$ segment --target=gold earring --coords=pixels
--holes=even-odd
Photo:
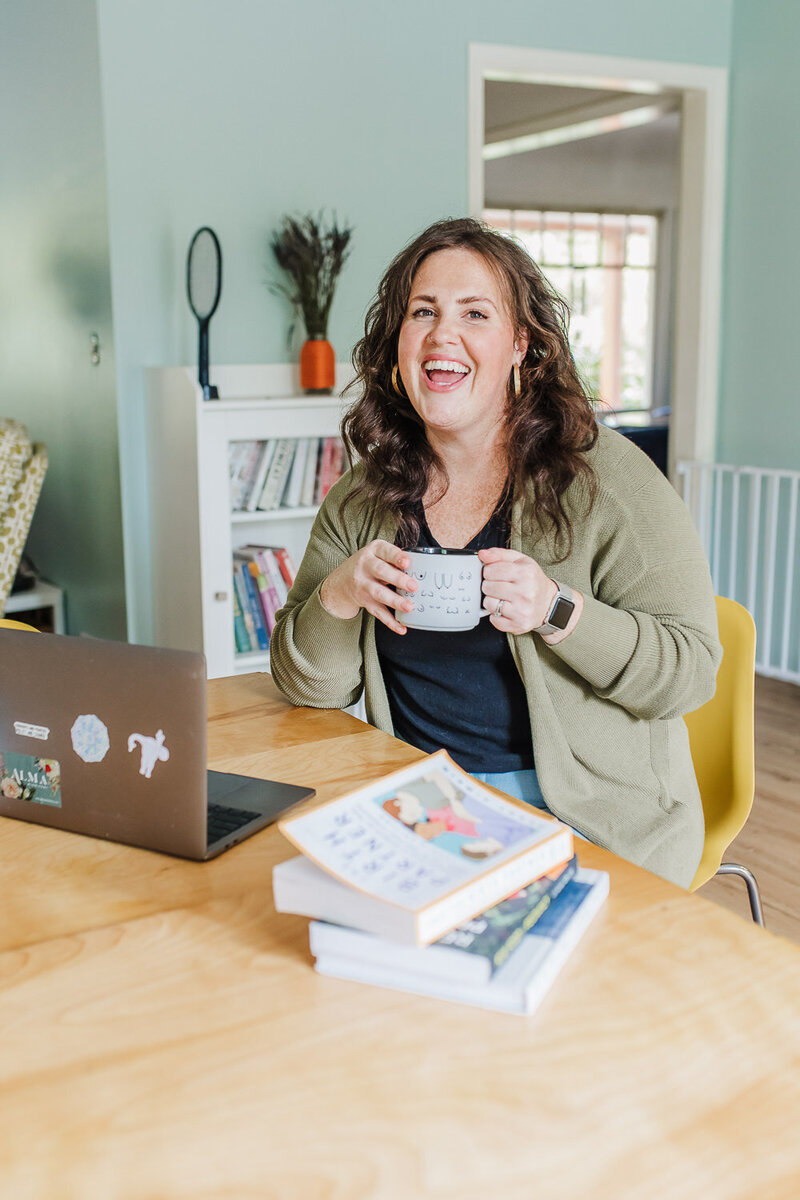
[[[521,377],[519,364],[514,363],[512,369],[512,377],[513,389],[515,397],[518,398],[521,396]]]
[[[406,393],[400,390],[398,383],[398,364],[395,364],[392,370],[391,375],[392,384],[396,394],[403,398],[407,398]]]

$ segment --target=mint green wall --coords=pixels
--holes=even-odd
[[[264,288],[266,238],[286,211],[332,207],[356,226],[354,249],[334,305],[330,334],[340,358],[347,358],[385,263],[409,236],[436,217],[467,211],[467,55],[471,41],[728,66],[732,0],[617,0],[557,2],[545,0],[405,0],[401,5],[367,0],[225,0],[98,0],[106,141],[131,636],[146,638],[150,632],[142,366],[195,361],[195,331],[183,294],[184,257],[191,234],[200,224],[210,223],[220,236],[225,259],[222,305],[211,326],[211,361],[235,363],[286,360],[286,308]]]
[[[0,415],[21,419],[33,439],[48,445],[49,466],[29,537],[28,550],[42,575],[65,589],[68,631],[122,639],[126,633],[116,395],[96,7],[94,0],[6,0],[0,6],[0,364]],[[99,367],[90,363],[90,333],[99,334],[102,353]]]
[[[800,394],[797,357],[800,346],[800,236],[798,232],[798,197],[800,193],[800,93],[797,86],[797,65],[800,48],[800,5],[794,0],[735,0],[731,65],[730,133],[725,257],[721,389],[718,429],[718,459],[723,462],[800,469]]]

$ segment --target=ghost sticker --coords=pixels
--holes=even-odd
[[[93,763],[102,761],[107,753],[110,745],[107,727],[95,714],[84,714],[77,717],[71,728],[71,738],[74,751],[85,763]]]
[[[157,761],[167,761],[170,756],[169,749],[164,745],[165,737],[163,730],[159,729],[154,737],[147,736],[137,733],[131,734],[128,740],[128,752],[132,752],[138,743],[141,750],[141,760],[139,773],[149,780]]]

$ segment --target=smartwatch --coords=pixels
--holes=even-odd
[[[572,590],[569,586],[554,580],[558,590],[547,615],[545,623],[532,631],[541,634],[550,634],[563,631],[567,627],[575,608],[575,603]]]

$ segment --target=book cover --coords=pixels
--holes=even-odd
[[[241,510],[246,490],[256,468],[258,457],[262,443],[253,439],[230,442],[228,451],[230,490],[230,504],[233,511]]]
[[[234,583],[232,595],[235,649],[237,653],[249,652],[253,648],[243,615],[238,591]]]
[[[288,588],[274,553],[270,547],[261,547],[258,552],[260,562],[268,579],[275,591],[278,601],[278,609],[285,604],[288,594]]]
[[[240,548],[243,552],[247,551],[258,564],[260,572],[264,575],[268,588],[274,589],[277,606],[276,611],[285,603],[288,593],[287,586],[272,548],[259,543],[249,543]]]
[[[299,909],[307,915],[320,916],[398,940],[425,945],[573,857],[572,830],[527,806],[498,795],[457,766],[444,749],[347,795],[328,802],[307,813],[286,817],[278,823],[282,833],[309,859],[347,887],[336,915]],[[272,879],[277,908],[281,899],[275,884],[276,871]]]
[[[309,438],[298,438],[294,456],[285,491],[281,503],[282,507],[295,508],[300,507],[302,488],[309,449]]]
[[[609,877],[605,872],[579,868],[578,872],[502,966],[487,981],[468,982],[456,977],[449,968],[426,973],[407,970],[400,966],[329,953],[319,953],[314,968],[322,974],[494,1010],[529,1015],[537,1009],[604,903],[609,891]],[[428,954],[436,947],[426,947],[417,953]]]
[[[256,471],[243,499],[242,507],[248,511],[255,511],[273,458],[276,445],[276,439],[269,439],[263,443]]]
[[[292,586],[296,577],[296,568],[289,552],[285,547],[272,546],[267,547],[272,551],[288,589]]]
[[[250,572],[248,562],[236,560],[236,569],[243,580],[247,598],[248,608],[252,616],[254,626],[257,649],[262,650],[268,650],[269,637],[259,593],[254,580]],[[237,559],[236,552],[233,557]]]
[[[308,438],[309,445],[301,491],[300,503],[302,507],[311,507],[314,503],[315,487],[319,462],[319,450],[321,439],[317,437]]]
[[[332,472],[335,437],[328,437],[323,440],[315,499],[315,504],[320,504],[333,483]]]
[[[507,959],[575,876],[578,869],[577,856],[570,861],[456,928],[428,946],[407,946],[361,931],[321,921],[311,921],[310,942],[312,954],[334,954],[434,975],[441,974],[471,982],[485,982]]]
[[[249,593],[238,565],[235,561],[233,567],[233,576],[234,594],[237,596],[249,643],[247,647],[242,648],[246,651],[254,651],[258,649],[258,640],[256,634],[254,618],[250,609]]]
[[[280,606],[277,594],[265,574],[259,561],[251,559],[247,565],[258,589],[264,615],[267,633],[271,635],[275,625],[275,616]]]
[[[271,464],[257,506],[259,510],[269,511],[278,507],[288,477],[295,451],[297,438],[279,438],[277,442]]]

